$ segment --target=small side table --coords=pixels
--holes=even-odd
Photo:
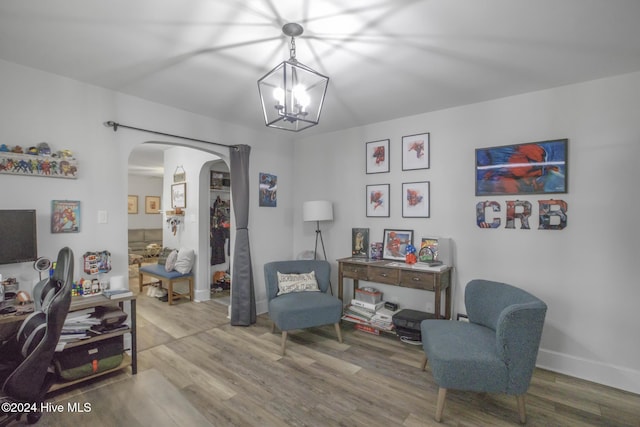
[[[145,256],[148,257],[154,257],[159,255],[161,251],[162,248],[158,245],[154,243],[155,244],[150,244],[146,246],[145,251]]]

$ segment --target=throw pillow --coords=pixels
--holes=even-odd
[[[195,258],[194,250],[190,249],[182,248],[178,252],[177,259],[175,264],[174,269],[182,274],[186,274],[190,272],[193,266]]]
[[[320,291],[315,275],[315,271],[311,271],[310,273],[292,274],[284,274],[277,271],[278,281],[278,286],[279,290],[277,295],[281,295],[293,292],[316,291]]]
[[[173,250],[166,259],[165,268],[166,271],[169,272],[174,270],[178,256],[178,252],[177,250]]]
[[[166,263],[167,258],[171,253],[173,250],[173,249],[166,247],[164,247],[158,257],[158,264],[161,265],[165,265]]]

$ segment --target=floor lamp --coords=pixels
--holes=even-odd
[[[327,258],[321,230],[319,224],[320,221],[333,221],[333,212],[332,203],[329,201],[319,200],[321,201],[308,201],[303,203],[303,221],[307,222],[314,221],[316,222],[316,236],[314,252],[314,260],[318,259],[318,238],[321,244],[324,260],[327,260]],[[333,295],[333,292],[330,284],[331,295]]]

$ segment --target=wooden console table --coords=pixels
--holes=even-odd
[[[418,268],[406,264],[386,260],[376,261],[359,258],[345,258],[337,260],[339,265],[338,280],[338,297],[343,300],[343,278],[353,279],[354,286],[352,298],[356,297],[354,291],[358,288],[360,280],[396,286],[430,291],[434,292],[434,315],[436,319],[443,318],[441,311],[441,293],[445,291],[445,308],[444,319],[451,319],[451,273],[452,267],[448,266],[440,271],[436,271]]]

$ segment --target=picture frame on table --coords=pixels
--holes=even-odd
[[[186,208],[186,183],[180,183],[178,184],[173,184],[171,187],[171,208]]]
[[[567,173],[568,163],[567,153],[568,146],[568,138],[535,142],[475,149],[475,196],[516,195],[568,193]]]
[[[420,182],[410,182],[402,184],[402,191],[403,203],[402,216],[405,218],[430,218],[430,181],[422,181]]]
[[[368,258],[369,244],[369,228],[352,228],[352,239],[351,256],[355,258]]]
[[[384,173],[389,172],[390,139],[387,139],[369,142],[366,143],[366,174]]]
[[[159,214],[160,212],[160,204],[161,198],[158,196],[146,196],[145,199],[145,213],[148,214]]]
[[[405,261],[406,253],[406,246],[409,244],[413,245],[413,230],[399,229],[384,229],[383,240],[383,259],[388,260]]]
[[[409,170],[430,169],[430,133],[422,133],[420,134],[408,135],[402,137],[402,170],[405,171]]]
[[[390,217],[390,212],[389,204],[390,198],[390,184],[376,184],[374,185],[366,185],[366,217]]]

